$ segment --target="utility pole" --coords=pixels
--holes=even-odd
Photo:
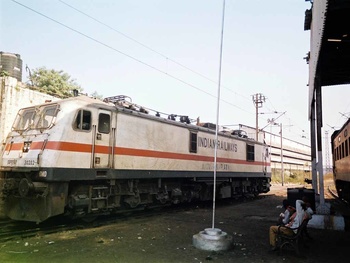
[[[270,126],[270,154],[271,152],[271,133],[272,135],[271,129],[272,125],[278,125],[280,128],[280,133],[279,131],[280,137],[280,146],[281,168],[281,183],[283,187],[284,185],[284,171],[283,154],[283,127],[282,123],[279,123],[279,124],[275,122],[276,119],[271,118],[273,119],[268,119],[268,122]],[[284,114],[283,112],[282,116]]]
[[[281,174],[282,186],[284,186],[284,172],[283,157],[283,144],[282,129],[282,123],[280,123],[280,134],[281,150]]]
[[[329,136],[328,131],[329,130],[325,131],[325,141],[324,139],[325,147],[325,151],[326,167],[326,173],[330,172],[331,170],[330,161],[329,144]]]
[[[256,141],[258,141],[259,128],[258,127],[258,113],[259,115],[258,109],[262,107],[263,106],[263,102],[265,102],[266,98],[263,94],[259,93],[254,94],[256,95],[252,95],[253,103],[255,104],[256,110]]]

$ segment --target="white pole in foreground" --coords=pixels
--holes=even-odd
[[[221,35],[220,57],[219,76],[218,86],[217,105],[217,112],[216,125],[215,140],[214,165],[213,203],[212,228],[207,228],[203,231],[201,231],[197,234],[193,236],[193,245],[197,248],[204,250],[211,251],[221,251],[231,249],[233,242],[232,236],[226,235],[228,234],[215,227],[215,210],[216,188],[216,168],[217,160],[218,134],[219,112],[220,93],[221,73],[222,52],[223,40],[224,19],[225,7],[225,0],[223,0],[222,30]]]
[[[220,50],[219,69],[218,80],[217,101],[217,106],[216,125],[215,140],[214,161],[214,179],[213,192],[213,205],[212,224],[212,228],[214,228],[215,224],[215,212],[216,192],[216,182],[217,162],[217,152],[218,142],[218,131],[220,107],[220,95],[221,81],[222,55],[223,43],[224,25],[225,5],[225,0],[223,0],[223,7],[222,20],[221,39]]]

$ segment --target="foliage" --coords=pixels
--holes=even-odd
[[[61,70],[57,71],[52,69],[47,69],[44,67],[39,67],[41,68],[34,69],[30,77],[33,87],[29,88],[54,96],[64,98],[73,96],[73,90],[75,89],[81,92],[82,88],[76,83],[74,79],[72,79],[70,75]]]
[[[9,73],[6,71],[2,70],[0,73],[0,77],[5,77],[9,76]]]
[[[100,100],[103,100],[104,96],[103,98],[103,95],[97,93],[97,91],[95,91],[89,95],[92,97]]]

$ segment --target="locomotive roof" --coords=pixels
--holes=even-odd
[[[193,130],[200,130],[212,133],[215,133],[216,125],[211,123],[197,123],[197,125],[191,123],[190,119],[186,116],[171,114],[162,113],[148,108],[143,107],[131,102],[126,101],[125,98],[130,98],[121,94],[121,96],[110,97],[113,100],[108,100],[108,98],[103,101],[98,99],[89,97],[84,95],[79,95],[81,96],[72,97],[56,101],[49,102],[44,104],[36,105],[41,106],[59,103],[57,104],[76,102],[80,102],[79,104],[95,108],[101,108],[108,109],[112,111],[118,110],[117,111],[132,115],[155,120],[159,122],[162,122],[177,126],[184,126]],[[233,137],[239,140],[248,141],[260,144],[263,144],[250,138],[246,138],[232,135],[230,131],[219,131],[219,135],[227,137]],[[175,117],[180,117],[180,120],[176,122]],[[149,114],[149,110],[156,114]],[[121,100],[116,99],[117,97],[121,97]],[[183,116],[186,119],[181,119]]]

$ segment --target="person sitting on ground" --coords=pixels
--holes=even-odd
[[[278,249],[276,245],[276,240],[278,230],[279,231],[286,235],[292,235],[296,233],[297,232],[297,228],[301,225],[304,219],[310,219],[312,209],[310,207],[309,211],[308,208],[306,204],[307,203],[302,200],[296,200],[296,211],[290,218],[290,222],[283,227],[277,226],[275,225],[270,227],[269,234],[269,238],[271,249],[272,251],[276,251]],[[306,198],[302,198],[306,201],[307,201]]]
[[[283,207],[285,210],[284,212],[279,215],[279,219],[278,220],[277,225],[287,225],[285,224],[289,223],[291,215],[293,215],[295,212],[295,208],[291,206],[290,205],[288,200],[286,199],[284,199],[283,202]]]

